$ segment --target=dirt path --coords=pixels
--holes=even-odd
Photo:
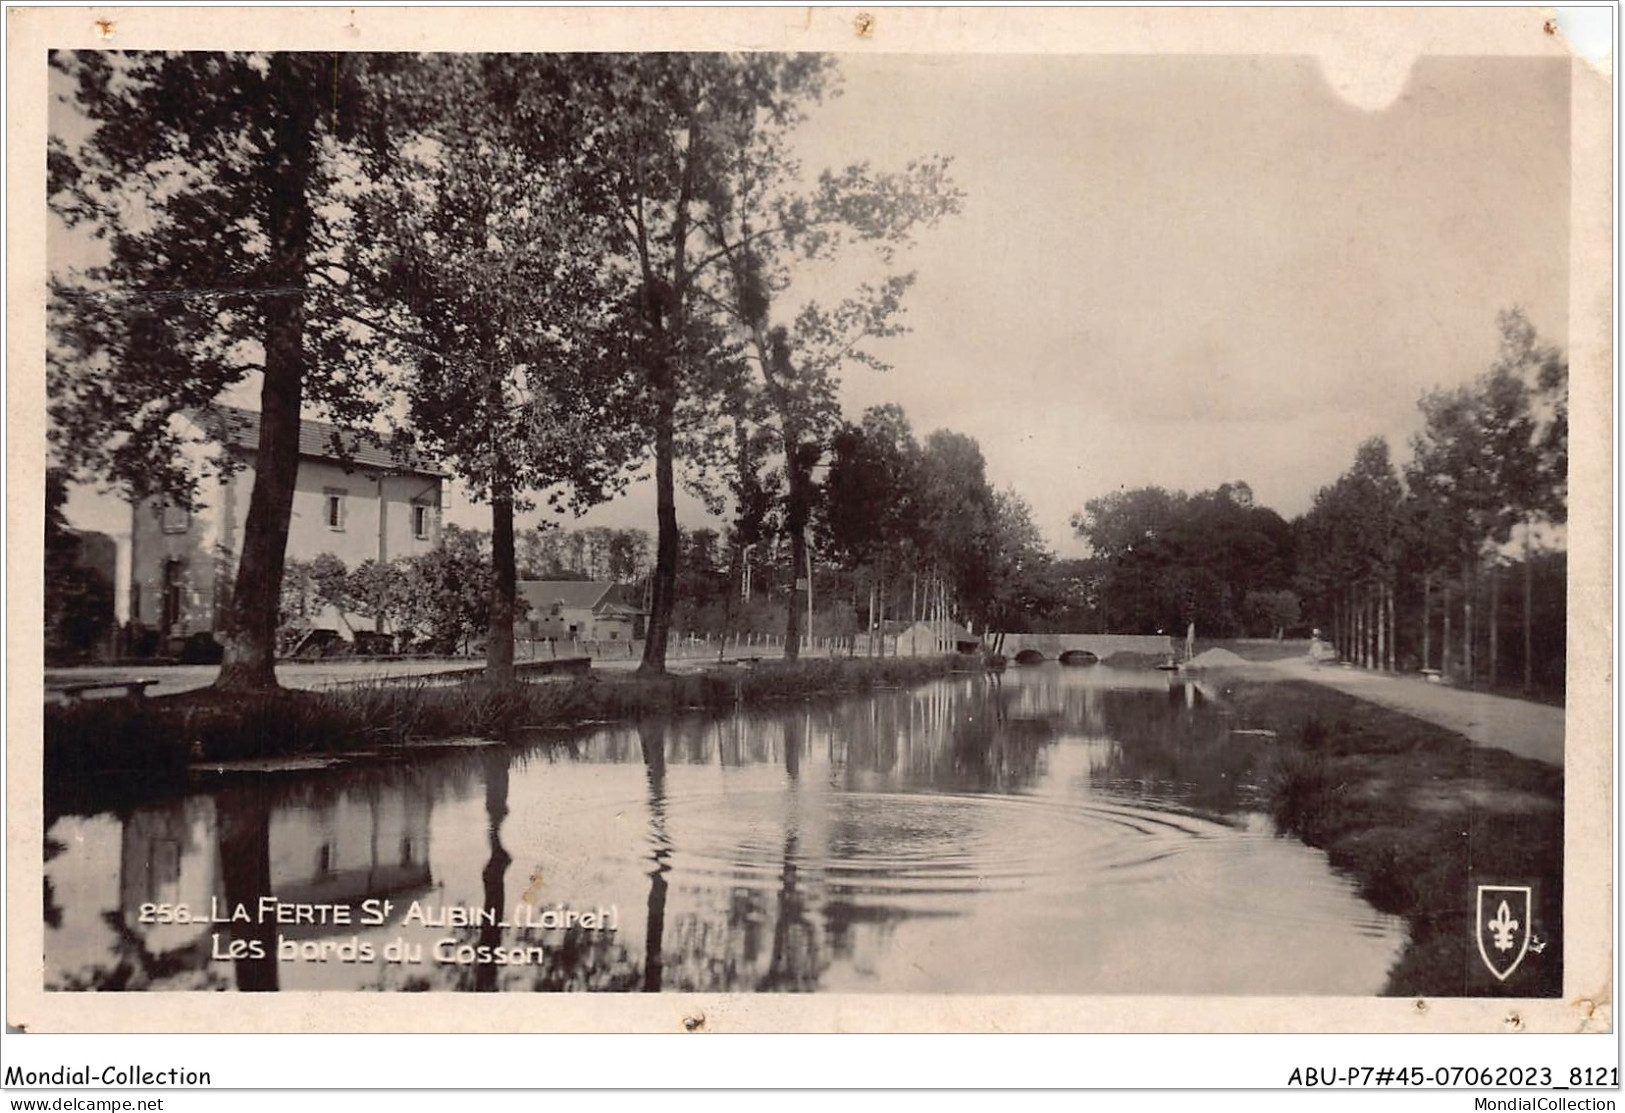
[[[1562,708],[1429,683],[1418,678],[1396,677],[1333,665],[1316,666],[1303,657],[1257,663],[1285,675],[1323,685],[1462,734],[1478,745],[1496,747],[1524,757],[1561,767],[1564,763],[1565,715]]]

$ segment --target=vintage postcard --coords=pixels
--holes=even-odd
[[[1576,57],[1537,9],[222,9],[14,9],[9,40],[8,492],[7,1023],[34,1031],[649,1031],[1580,1032],[1612,1029],[1611,75]]]

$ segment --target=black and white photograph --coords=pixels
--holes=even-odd
[[[1514,1014],[1537,1032],[1612,1028],[1610,605],[1607,273],[1579,277],[1582,203],[1576,139],[1607,83],[1532,19],[1522,49],[1448,50],[1424,35],[1406,56],[1223,48],[1226,12],[1189,12],[1180,47],[1039,46],[1052,11],[1012,42],[948,36],[926,10],[818,13],[756,12],[735,35],[672,34],[669,49],[535,21],[518,40],[374,34],[337,8],[284,45],[171,49],[134,26],[78,27],[30,61],[42,111],[26,164],[39,174],[36,349],[11,348],[11,521],[44,522],[39,558],[12,556],[9,928],[39,943],[9,968],[9,1020],[47,1031],[143,1027],[137,999],[265,994],[187,1008],[185,1027],[289,1024],[277,996],[343,993],[346,1029],[387,1007],[410,1026],[593,1030],[592,1001],[634,1018],[648,995],[740,1002],[735,1014],[666,1008],[690,1029],[819,1030],[852,994],[930,1030],[1158,1028],[1139,1007],[1185,999],[1184,1027],[1245,1030],[1487,1030]]]

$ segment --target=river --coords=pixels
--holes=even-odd
[[[1256,779],[1274,741],[1239,721],[1219,692],[1164,673],[1048,665],[855,696],[632,725],[613,724],[433,752],[410,762],[370,763],[201,784],[195,793],[118,813],[59,817],[46,835],[46,985],[58,989],[379,989],[1377,995],[1406,938],[1403,921],[1374,911],[1316,850],[1277,835],[1257,804]]]

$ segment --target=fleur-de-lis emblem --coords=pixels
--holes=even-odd
[[[1484,963],[1497,980],[1505,981],[1521,963],[1531,950],[1533,909],[1532,888],[1528,886],[1496,885],[1478,885],[1477,890],[1477,946]]]
[[[1508,903],[1504,899],[1499,905],[1497,916],[1486,925],[1493,934],[1495,948],[1500,951],[1509,951],[1515,946],[1514,935],[1519,926],[1519,921],[1512,917]]]

